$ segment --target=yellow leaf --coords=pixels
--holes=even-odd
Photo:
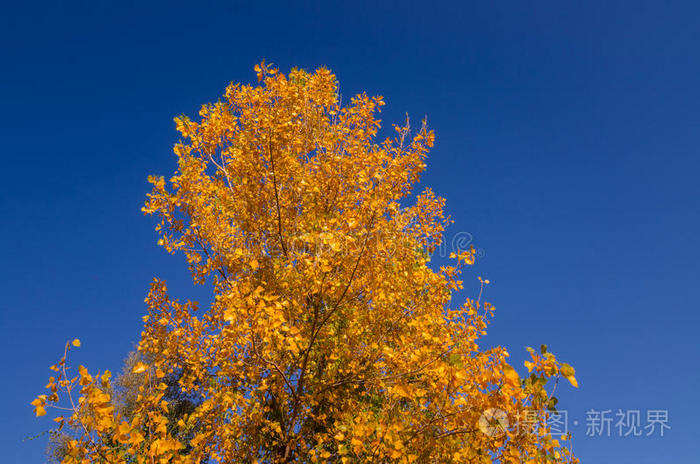
[[[506,378],[510,383],[514,385],[518,385],[520,383],[520,379],[518,374],[516,370],[508,364],[504,364],[503,371]]]
[[[124,421],[123,421],[119,424],[118,428],[118,432],[122,435],[127,435],[130,431],[131,429],[128,423]]]
[[[138,362],[134,367],[132,371],[134,373],[141,373],[146,371],[148,367],[147,366],[147,365],[141,362]]]
[[[72,341],[72,345],[75,347],[80,347],[81,345],[81,344],[80,340],[76,338]]]
[[[560,372],[564,378],[566,378],[574,387],[578,388],[578,384],[575,376],[575,372],[574,368],[570,365],[566,363],[562,363],[560,368]]]

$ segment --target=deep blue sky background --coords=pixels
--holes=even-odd
[[[693,1],[482,2],[315,5],[263,2],[257,5],[177,3],[143,6],[139,2],[5,3],[0,20],[0,241],[0,337],[3,355],[3,419],[0,423],[3,462],[42,462],[46,438],[22,441],[47,429],[50,421],[33,417],[28,402],[40,393],[66,339],[80,337],[84,346],[74,353],[74,362],[116,371],[139,336],[147,287],[153,275],[168,279],[176,297],[192,297],[183,258],[169,256],[157,246],[152,220],[140,214],[149,174],[172,174],[176,163],[171,148],[177,137],[171,117],[183,113],[195,115],[201,103],[217,99],[229,81],[254,81],[253,65],[264,58],[283,68],[328,66],[338,74],[345,97],[362,90],[386,96],[385,122],[397,122],[408,112],[416,121],[426,113],[438,136],[423,182],[448,199],[447,208],[455,220],[450,232],[468,232],[485,255],[465,278],[471,291],[478,274],[493,280],[486,296],[499,308],[487,342],[507,345],[521,370],[525,346],[545,343],[577,368],[581,389],[561,388],[561,409],[567,409],[576,451],[584,463],[624,463],[697,462],[699,366],[700,222],[700,4]],[[586,437],[585,412],[590,409],[668,409],[672,429],[663,437]]]

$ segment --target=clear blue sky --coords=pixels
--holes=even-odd
[[[444,197],[455,222],[450,233],[469,232],[484,256],[466,278],[471,290],[478,274],[494,281],[486,295],[498,308],[488,342],[507,345],[521,369],[525,346],[545,343],[576,367],[581,389],[561,388],[561,409],[567,409],[576,451],[585,463],[627,463],[698,462],[697,440],[700,350],[698,346],[700,278],[700,5],[695,1],[479,2],[378,4],[346,1],[346,7],[260,1],[257,6],[168,2],[158,6],[102,1],[5,3],[0,20],[0,157],[0,241],[0,338],[4,355],[2,395],[6,402],[0,426],[3,462],[42,463],[45,438],[22,441],[47,429],[50,421],[33,418],[28,402],[40,393],[67,337],[84,341],[74,361],[115,371],[139,336],[147,286],[153,275],[168,279],[177,297],[192,297],[182,258],[167,256],[157,245],[152,220],[140,214],[148,174],[172,174],[176,163],[170,147],[178,139],[171,117],[183,113],[195,115],[201,103],[217,99],[229,81],[254,81],[252,66],[263,58],[283,68],[328,66],[337,73],[345,96],[361,91],[385,95],[387,122],[399,121],[406,111],[417,120],[426,114],[438,137],[423,181]],[[586,410],[641,410],[667,410],[671,430],[649,437],[600,437],[586,436]]]

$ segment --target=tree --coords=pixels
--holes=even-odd
[[[461,271],[474,260],[474,249],[454,250],[454,264],[434,270],[428,265],[449,220],[443,213],[444,201],[428,189],[409,200],[435,136],[424,123],[413,133],[407,123],[394,127],[396,136],[377,142],[383,98],[360,94],[341,107],[336,77],[324,68],[311,73],[294,68],[287,76],[262,63],[256,67],[259,85],[230,84],[222,101],[202,106],[197,122],[184,116],[175,119],[182,141],[174,146],[179,166],[173,178],[151,177],[153,189],[142,211],[158,218],[159,244],[171,253],[184,253],[195,283],[212,285],[213,302],[207,309],[169,297],[165,282],[155,279],[146,300],[148,309],[138,350],[145,357],[132,370],[145,378],[129,415],[114,408],[108,373],[92,375],[81,365],[78,376],[70,378],[65,355],[54,369],[61,374],[47,385],[50,391],[33,402],[38,416],[67,397],[70,415],[55,419],[78,429],[70,441],[64,462],[232,462],[255,463],[300,462],[456,462],[577,462],[559,439],[551,434],[546,420],[555,403],[550,385],[562,376],[575,383],[573,367],[560,363],[544,348],[526,364],[531,374],[523,380],[507,362],[506,348],[481,349],[478,343],[495,308],[474,298],[455,308],[451,303],[452,292],[462,288]],[[186,396],[192,408],[172,425],[172,404],[165,399],[168,375],[176,378],[177,394]],[[525,413],[530,420],[526,428],[517,420]]]
[[[139,396],[148,385],[148,379],[144,372],[134,372],[136,366],[149,361],[142,352],[135,351],[128,354],[121,372],[108,386],[104,391],[110,395],[110,400],[115,409],[117,415],[131,422],[138,415],[139,407]],[[168,431],[173,434],[178,435],[178,439],[185,440],[191,439],[197,431],[196,426],[184,431],[179,429],[177,425],[178,421],[185,418],[194,411],[197,405],[190,395],[184,394],[179,387],[180,371],[164,376],[162,381],[167,387],[164,391],[163,399],[168,403],[168,410],[166,414]],[[70,442],[76,432],[76,423],[68,430],[64,429],[60,431],[52,430],[49,436],[49,445],[47,449],[47,458],[50,463],[61,463],[69,454]]]

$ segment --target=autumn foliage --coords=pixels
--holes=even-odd
[[[63,463],[218,463],[339,462],[346,463],[513,463],[576,462],[566,444],[569,437],[552,436],[545,420],[555,402],[552,386],[562,376],[575,384],[574,371],[542,347],[526,365],[529,374],[522,378],[507,362],[506,348],[483,349],[479,345],[494,307],[475,298],[455,306],[450,298],[462,287],[461,270],[474,261],[474,249],[454,250],[453,265],[433,269],[429,263],[449,221],[443,212],[444,201],[428,190],[412,195],[435,135],[423,124],[413,131],[407,123],[396,127],[392,138],[377,140],[382,98],[360,94],[341,106],[337,78],[325,68],[311,73],[296,69],[285,75],[264,64],[256,66],[259,85],[230,84],[221,101],[203,106],[196,121],[184,116],[175,119],[183,140],[173,148],[179,165],[173,178],[151,177],[153,188],[142,211],[158,219],[159,244],[170,252],[184,254],[195,282],[212,286],[213,302],[205,308],[169,297],[165,281],[153,280],[146,302],[148,309],[138,349],[144,358],[131,371],[142,379],[127,414],[114,400],[109,372],[91,374],[81,365],[76,372],[67,367],[69,344],[47,388],[33,403],[38,416],[51,407],[67,407],[68,413],[54,420],[69,434]],[[172,389],[191,406],[173,415]]]

